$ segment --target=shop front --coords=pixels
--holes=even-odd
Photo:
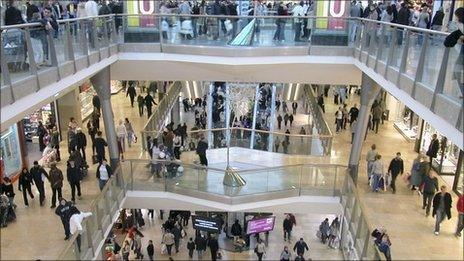
[[[0,143],[1,151],[0,159],[1,169],[1,177],[12,177],[19,173],[23,165],[23,150],[21,144],[21,137],[18,126],[19,124],[14,124],[1,133],[1,139]]]
[[[97,95],[90,81],[86,81],[86,82],[79,86],[79,100],[81,104],[81,113],[82,121],[85,121],[92,114],[94,106],[93,105],[92,101],[94,96]]]
[[[42,122],[45,127],[49,129],[56,125],[57,120],[56,106],[55,102],[51,102],[53,103],[47,104],[38,110],[32,113],[25,116],[22,121],[24,130],[25,138],[27,142],[38,143],[38,139],[37,130],[39,122]]]

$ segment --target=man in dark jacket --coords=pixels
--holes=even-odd
[[[297,255],[299,255],[303,256],[305,251],[305,250],[309,251],[309,248],[307,244],[302,237],[300,240],[296,242],[296,243],[293,248],[293,250],[297,252]]]
[[[294,224],[292,220],[291,219],[290,215],[287,214],[287,215],[283,222],[284,240],[285,242],[288,238],[289,243],[291,239],[291,234],[293,227]]]
[[[146,105],[147,109],[148,118],[150,118],[150,117],[152,113],[152,107],[153,105],[157,105],[153,98],[150,94],[151,93],[147,93],[147,94],[144,99],[145,107]]]
[[[179,252],[179,248],[181,236],[181,230],[178,224],[177,224],[172,228],[171,232],[174,236],[174,242],[176,253],[178,253]]]
[[[48,179],[49,177],[47,173],[43,167],[38,164],[38,161],[34,161],[33,166],[30,170],[33,179],[38,191],[39,191],[39,197],[40,205],[43,206],[45,198],[45,192],[44,183],[45,179]]]
[[[99,187],[102,191],[105,185],[111,177],[112,175],[112,170],[110,165],[108,165],[106,159],[103,158],[97,168],[96,174],[96,178],[97,178],[99,182]]]
[[[57,168],[56,163],[51,163],[51,168],[49,174],[49,179],[52,191],[51,208],[55,208],[56,206],[56,201],[58,195],[58,199],[63,197],[62,196],[63,176],[62,172],[61,170]]]
[[[298,106],[298,103],[296,102],[292,102],[292,106],[293,114],[296,114]]]
[[[435,235],[439,235],[440,225],[440,224],[444,219],[446,214],[449,220],[450,218],[451,220],[451,210],[452,200],[451,196],[447,191],[446,185],[442,185],[440,188],[440,192],[439,192],[434,196],[433,201],[433,206],[432,217],[436,216],[435,231]]]
[[[96,111],[100,112],[101,107],[101,103],[98,95],[94,95],[92,98],[92,104]]]
[[[240,221],[236,219],[234,223],[231,228],[231,233],[234,238],[234,242],[236,242],[242,234],[242,228],[239,222]]]
[[[353,122],[357,120],[359,112],[359,109],[358,109],[356,104],[355,103],[351,109],[350,107],[349,113],[348,113],[350,117],[350,126],[351,126]]]
[[[108,146],[107,142],[103,139],[101,130],[100,132],[99,130],[97,133],[97,136],[94,143],[97,157],[97,160],[100,161],[104,158],[105,158],[105,147]]]
[[[208,143],[206,142],[204,137],[201,137],[200,140],[197,145],[196,152],[199,156],[201,165],[208,166],[208,161],[206,155],[206,151],[208,148]]]
[[[22,17],[21,11],[17,8],[18,2],[19,1],[13,0],[9,0],[8,3],[8,7],[5,11],[4,16],[4,24],[7,25],[12,25],[25,23],[25,22]]]
[[[81,176],[81,169],[78,168],[73,160],[70,160],[67,169],[67,179],[70,185],[71,189],[71,200],[74,204],[75,200],[75,195],[76,189],[77,187],[77,194],[80,199],[81,195],[81,190],[80,186]]]
[[[282,117],[279,113],[277,117],[278,129],[280,130],[281,129]]]
[[[402,3],[401,6],[400,10],[398,12],[397,19],[396,23],[408,26],[410,21],[410,16],[411,14],[408,8],[406,3]],[[397,43],[398,45],[402,45],[403,43],[403,29],[401,28],[397,28]]]
[[[150,261],[153,261],[154,260],[153,256],[154,258],[154,248],[153,241],[151,240],[149,240],[148,245],[146,251],[147,249],[147,253]]]
[[[64,241],[69,239],[71,235],[70,230],[70,219],[71,215],[70,214],[72,205],[69,201],[68,203],[64,198],[59,198],[59,204],[55,211],[56,215],[60,216],[64,229],[65,235]]]
[[[198,234],[195,238],[195,249],[197,250],[198,258],[198,259],[202,259],[203,253],[206,249],[206,244],[207,246],[206,239],[200,234]]]
[[[76,137],[75,135],[76,145],[77,151],[81,152],[84,162],[86,162],[86,156],[85,149],[87,145],[86,135],[83,133],[81,128],[77,128]]]
[[[136,90],[134,86],[131,84],[128,88],[126,92],[126,97],[128,96],[130,97],[131,107],[134,107],[134,102],[136,94]]]
[[[395,158],[391,160],[388,170],[391,176],[391,183],[390,185],[394,194],[396,191],[396,187],[395,182],[398,175],[399,174],[401,174],[402,175],[404,171],[404,165],[403,161],[401,157],[401,153],[399,152],[397,152]]]
[[[211,257],[212,261],[216,261],[217,259],[217,252],[219,248],[218,243],[218,241],[214,235],[211,235],[211,238],[209,240],[208,245],[210,249],[211,255]]]
[[[437,157],[437,155],[439,148],[439,140],[438,142],[437,134],[433,134],[432,136],[432,140],[430,142],[426,155],[429,156],[429,162],[431,168],[432,166],[433,159]]]
[[[23,169],[19,175],[18,184],[18,191],[22,191],[24,203],[27,208],[28,206],[28,202],[27,193],[29,193],[29,195],[33,200],[34,196],[32,193],[31,185],[33,185],[33,178],[31,174],[27,169],[28,168],[23,168]]]
[[[139,115],[140,117],[143,116],[144,106],[144,99],[142,95],[140,93],[137,97],[137,102],[139,111]]]
[[[430,212],[431,204],[435,194],[438,189],[438,179],[432,175],[434,173],[429,171],[428,174],[423,177],[422,185],[423,187],[423,192],[422,190],[423,198],[423,204],[422,209],[426,209],[426,216],[428,216]]]

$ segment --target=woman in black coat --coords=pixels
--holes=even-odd
[[[25,166],[21,172],[19,177],[18,186],[18,190],[22,192],[25,206],[28,207],[28,203],[27,194],[28,193],[32,200],[34,197],[33,193],[32,195],[31,186],[34,184],[32,175]]]

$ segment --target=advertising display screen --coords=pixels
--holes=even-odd
[[[271,217],[267,217],[255,219],[248,221],[247,230],[247,234],[252,234],[264,232],[271,231],[274,229],[275,221],[275,217],[273,216],[269,216]]]
[[[202,231],[206,231],[212,233],[219,233],[220,229],[220,226],[218,220],[212,218],[197,216],[193,216],[192,218],[193,222],[193,226],[194,228]]]

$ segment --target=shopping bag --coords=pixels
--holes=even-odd
[[[161,249],[161,254],[166,254],[167,250],[167,248],[165,244],[161,244],[160,251]]]
[[[134,132],[133,134],[132,132],[132,141],[133,143],[137,143],[137,137]]]
[[[180,33],[185,34],[189,34],[193,35],[193,29],[191,20],[183,20],[181,24],[181,28]]]
[[[165,20],[163,20],[161,25],[162,29],[162,31],[168,31],[169,27],[169,23]]]

